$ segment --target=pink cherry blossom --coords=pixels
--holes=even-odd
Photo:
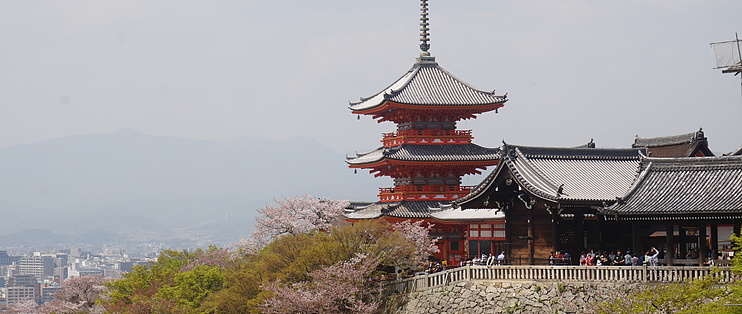
[[[268,205],[257,210],[259,214],[256,218],[256,224],[250,237],[239,242],[237,246],[249,252],[255,252],[268,244],[276,237],[287,234],[294,235],[309,232],[313,230],[328,230],[333,226],[344,222],[343,211],[350,201],[344,200],[340,201],[336,200],[322,199],[307,195],[288,198],[284,196],[283,200],[276,199],[277,206]]]

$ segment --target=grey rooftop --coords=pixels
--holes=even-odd
[[[401,201],[397,202],[378,202],[372,203],[366,206],[362,206],[350,208],[346,208],[344,215],[350,219],[375,219],[383,216],[410,219],[421,219],[432,218],[430,208],[438,208],[443,204],[447,204],[450,202],[428,201]]]
[[[682,144],[691,144],[697,141],[703,141],[707,140],[701,128],[699,131],[678,135],[660,137],[642,138],[637,136],[632,146],[636,148],[641,147],[655,147],[668,146]]]
[[[462,162],[495,161],[500,158],[499,152],[499,148],[487,148],[474,144],[434,145],[419,145],[403,144],[398,146],[388,147],[381,147],[373,151],[366,153],[358,153],[357,156],[351,156],[346,158],[346,162],[351,165],[359,165],[377,162],[386,159],[402,161],[435,162]]]
[[[409,71],[389,86],[371,97],[363,98],[359,102],[351,103],[349,108],[354,111],[371,109],[382,105],[388,101],[402,104],[426,106],[467,106],[490,105],[507,102],[506,96],[499,96],[492,92],[478,90],[457,78],[442,68],[435,62],[435,58],[423,54]]]
[[[462,204],[481,195],[491,186],[497,176],[504,172],[510,172],[515,180],[532,194],[543,199],[553,201],[563,200],[578,201],[610,201],[625,194],[631,186],[638,173],[642,149],[574,148],[513,146],[505,144],[503,148],[502,158],[497,168],[490,174],[466,196],[456,201],[455,204]]]
[[[742,214],[742,156],[723,156],[719,157],[659,158],[645,157],[642,161],[642,172],[627,194],[610,207],[608,213],[614,213],[620,215],[679,215]]]

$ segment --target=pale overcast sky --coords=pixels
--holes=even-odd
[[[419,0],[211,1],[4,1],[0,4],[0,147],[31,143],[74,134],[109,133],[126,127],[153,135],[169,135],[200,139],[225,139],[243,137],[283,139],[299,136],[311,137],[342,153],[370,150],[378,146],[381,133],[393,130],[393,123],[378,124],[366,116],[357,121],[347,108],[349,101],[378,92],[409,70],[418,54]],[[629,147],[636,135],[643,137],[674,135],[704,129],[714,152],[724,153],[742,145],[742,97],[739,78],[716,70],[709,42],[733,39],[736,32],[742,32],[742,1],[661,0],[621,1],[542,1],[430,0],[431,52],[442,67],[479,89],[508,93],[510,101],[497,114],[489,113],[459,124],[462,129],[474,129],[475,142],[483,146],[498,147],[503,139],[512,144],[551,146],[577,146],[594,138],[599,147]]]

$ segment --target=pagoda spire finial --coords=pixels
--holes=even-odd
[[[429,40],[428,35],[429,37],[428,9],[428,5],[427,0],[421,0],[421,14],[420,23],[421,29],[420,27],[421,34],[420,43],[420,49],[424,52],[428,52],[430,46],[428,42]]]

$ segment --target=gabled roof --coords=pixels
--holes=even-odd
[[[411,219],[420,219],[431,218],[431,213],[430,208],[436,208],[440,207],[442,203],[447,205],[447,202],[433,201],[401,201],[397,202],[377,202],[364,206],[350,208],[346,208],[344,213],[347,218],[353,220],[375,219],[383,216],[396,218]]]
[[[517,183],[531,194],[543,199],[553,201],[609,201],[625,194],[636,177],[639,166],[641,149],[574,148],[544,147],[535,147],[504,145],[503,149],[502,158],[497,168],[465,197],[455,201],[456,204],[463,204],[485,193],[491,186],[498,176],[510,173]]]
[[[727,153],[723,154],[723,156],[729,156],[742,155],[742,146],[740,146],[740,147],[734,150]]]
[[[357,153],[357,156],[352,156],[346,157],[346,162],[351,165],[361,165],[373,163],[381,161],[385,159],[401,161],[434,162],[468,162],[495,161],[499,160],[499,148],[487,148],[472,144],[436,145],[415,145],[403,144],[398,146],[388,147],[381,147],[368,153]]]
[[[642,162],[642,172],[627,194],[609,208],[604,214],[633,215],[680,215],[686,217],[690,215],[715,214],[742,214],[742,156],[727,156],[723,157],[665,158],[644,158]]]
[[[644,138],[636,137],[632,147],[637,148],[647,148],[648,154],[652,157],[693,157],[699,152],[705,156],[713,156],[713,154],[708,148],[708,141],[704,134],[703,130],[699,128],[699,131],[678,135],[660,137]]]
[[[381,106],[386,102],[391,102],[410,105],[433,106],[466,106],[489,105],[503,103],[508,100],[506,96],[498,96],[491,92],[478,90],[457,78],[439,66],[435,61],[435,57],[421,56],[409,71],[388,87],[373,96],[366,98],[361,98],[360,102],[351,103],[349,108],[354,111],[362,111]]]

